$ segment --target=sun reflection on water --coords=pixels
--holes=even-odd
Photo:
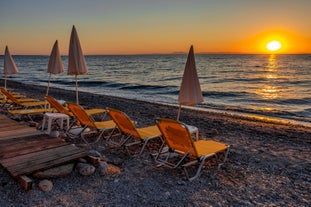
[[[268,59],[268,63],[266,68],[265,69],[266,72],[263,77],[265,80],[265,84],[261,86],[263,87],[259,89],[258,88],[257,94],[261,96],[264,99],[275,99],[279,97],[279,90],[277,86],[275,86],[274,82],[277,81],[278,77],[277,70],[277,64],[276,55],[272,54],[271,54]]]

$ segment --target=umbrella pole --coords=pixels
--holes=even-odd
[[[48,95],[50,84],[51,73],[49,73],[48,88],[47,86],[46,96],[48,96]],[[47,102],[45,99],[45,111],[47,108]]]
[[[5,74],[4,78],[5,76],[5,82],[4,89],[6,90],[7,89],[6,85],[7,87],[7,78]],[[4,96],[4,100],[8,99],[6,98],[8,97]]]
[[[177,121],[179,121],[181,109],[181,103],[179,106],[178,112]]]
[[[80,104],[78,102],[78,84],[77,75],[75,75],[76,83],[76,104]]]
[[[6,91],[7,88],[7,76],[6,75],[4,76],[5,80],[5,84],[4,87]]]
[[[48,85],[46,93],[46,96],[48,96],[48,95],[50,84],[51,72],[49,75]]]

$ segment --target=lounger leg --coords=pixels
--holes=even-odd
[[[161,145],[159,150],[158,153],[157,153],[153,155],[156,162],[158,161],[156,160],[158,160],[160,155],[163,154],[163,150],[166,145],[165,141],[164,143],[162,139],[162,145]]]
[[[47,133],[50,134],[51,134],[51,129],[52,121],[52,117],[49,117],[48,120],[48,124]]]
[[[218,171],[226,161],[228,157],[229,153],[230,146],[228,146],[228,148],[225,153],[225,156],[223,160],[219,165],[218,163]]]
[[[139,141],[134,141],[136,142],[127,143],[129,144],[124,144],[124,146],[128,154],[131,155],[131,154],[128,147],[135,145],[141,144],[143,142]],[[145,142],[144,146],[146,144]]]
[[[153,137],[146,139],[143,141],[144,143],[140,152],[139,155],[141,155],[147,145],[148,141],[152,139],[160,138],[160,139],[162,142],[163,144],[163,141],[161,137],[161,136],[157,137]]]
[[[194,176],[193,177],[189,177],[189,174],[186,168],[192,165],[197,163],[198,161],[199,160],[196,160],[191,162],[185,163],[187,164],[182,165],[182,167],[189,181],[192,181],[198,177],[199,177],[200,174],[206,159],[211,157],[216,156],[216,154],[212,154],[210,155],[201,157],[199,161],[200,162],[200,165],[199,165],[197,170]]]

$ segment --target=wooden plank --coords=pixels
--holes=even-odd
[[[75,147],[77,146],[69,145],[59,147],[50,149],[42,151],[35,152],[23,155],[5,159],[1,160],[0,161],[1,164],[6,167],[14,166],[19,165],[25,165],[22,163],[27,163],[27,165],[30,165],[47,161],[52,160],[50,159],[60,158],[64,157],[80,148]]]
[[[49,139],[41,140],[36,140],[23,143],[19,143],[10,145],[4,148],[0,148],[0,160],[3,159],[19,156],[30,153],[44,150],[62,146],[67,145],[69,144],[60,139],[54,138],[47,138]]]
[[[34,160],[30,162],[32,164],[29,164],[29,161],[24,162],[17,164],[19,165],[8,166],[9,171],[15,173],[13,172],[17,172],[17,174],[26,174],[30,172],[33,172],[37,170],[49,168],[66,162],[76,159],[87,154],[84,150],[78,149],[73,149],[71,152],[61,157],[55,153],[54,156],[50,156],[46,159],[42,159]]]
[[[7,117],[3,118],[0,120],[0,127],[1,125],[1,124],[5,124],[6,123],[7,124],[11,123],[15,123],[23,125],[25,125],[25,123],[23,122],[17,122],[17,121]],[[1,117],[3,117],[2,115]]]
[[[27,125],[23,123],[20,123],[16,121],[9,119],[9,118],[2,115],[0,115],[1,119],[0,126],[0,140],[5,140],[17,137],[20,137],[34,135],[42,134],[45,132],[42,132],[36,129],[37,128],[32,128]]]
[[[14,123],[15,121],[7,118],[7,116],[5,119],[1,119],[0,122],[1,124],[5,124]]]
[[[16,178],[17,180],[22,186],[25,190],[31,190],[32,188],[32,181],[33,183],[32,179],[31,179],[28,177],[24,175],[20,176],[17,176]]]
[[[48,169],[49,168],[75,160],[79,158],[84,157],[87,155],[87,152],[80,149],[81,150],[76,149],[75,151],[71,151],[68,155],[61,157],[57,156],[53,157],[50,157],[50,160],[45,160],[44,162],[42,161],[38,163],[33,163],[29,165],[28,162],[21,164],[22,165],[12,166],[8,167],[8,171],[14,176],[16,176],[22,174],[27,174],[40,170]]]
[[[30,136],[34,136],[42,134],[44,134],[44,132],[42,132],[33,128],[29,128],[31,127],[27,128],[21,129],[15,131],[5,132],[0,132],[0,140],[5,140],[20,137]]]
[[[14,150],[18,149],[23,148],[26,146],[31,146],[40,145],[44,146],[48,144],[49,143],[65,143],[65,141],[59,138],[57,138],[46,136],[32,136],[30,137],[24,137],[7,140],[7,144],[5,141],[6,140],[0,140],[0,153],[4,151],[8,151],[11,147]]]
[[[56,138],[52,138],[40,131],[34,128],[32,128],[23,123],[19,123],[0,114],[0,164],[22,185],[24,189],[29,190],[32,188],[32,180],[28,177],[26,175],[39,170],[49,169],[49,168],[63,164],[79,158],[87,156],[87,151],[67,143],[60,139]]]
[[[30,127],[25,125],[21,125],[16,123],[12,123],[8,126],[1,127],[1,134],[5,134],[6,133],[8,134],[13,132],[13,133],[18,130],[20,130],[29,129]]]
[[[5,121],[5,123],[1,122],[3,121],[1,120],[0,125],[0,140],[5,140],[10,139],[16,137],[20,137],[34,135],[44,134],[44,132],[40,131],[35,128],[30,127],[27,125],[23,123],[19,123],[1,115],[0,116],[2,120],[3,118]]]
[[[87,155],[87,153],[84,149],[80,149],[75,146],[71,145],[67,145],[60,147],[46,150],[32,153],[16,157],[14,157],[2,160],[0,162],[13,176],[30,173],[38,170],[45,169],[67,162]]]
[[[0,116],[0,120],[7,120],[8,118],[6,116],[2,115]]]
[[[10,120],[8,117],[3,114],[0,115],[0,120]],[[5,113],[5,112],[4,111],[4,113]]]
[[[5,120],[1,120],[0,123],[0,128],[3,129],[7,127],[15,126],[17,124],[14,122]],[[23,125],[25,125],[24,123]]]
[[[5,138],[7,136],[11,136],[13,137],[15,133],[21,134],[19,133],[24,133],[24,135],[24,136],[28,135],[26,134],[25,133],[30,132],[36,132],[39,130],[30,127],[26,127],[22,126],[24,127],[13,126],[12,128],[8,129],[9,128],[4,129],[0,132],[0,136],[1,138]]]
[[[31,136],[17,137],[13,138],[4,140],[5,139],[0,139],[0,148],[5,148],[3,147],[9,146],[13,144],[24,143],[30,141],[39,140],[50,139],[50,136],[46,134],[38,134],[40,135],[33,136],[29,135]]]

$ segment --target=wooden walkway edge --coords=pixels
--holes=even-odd
[[[23,186],[25,190],[30,190],[32,185],[32,180],[27,176],[34,172],[47,169],[67,163],[83,157],[87,157],[87,152],[83,149],[77,147],[77,146],[67,143],[61,139],[52,137],[34,128],[10,119],[0,114],[0,163],[3,167],[14,178]]]

